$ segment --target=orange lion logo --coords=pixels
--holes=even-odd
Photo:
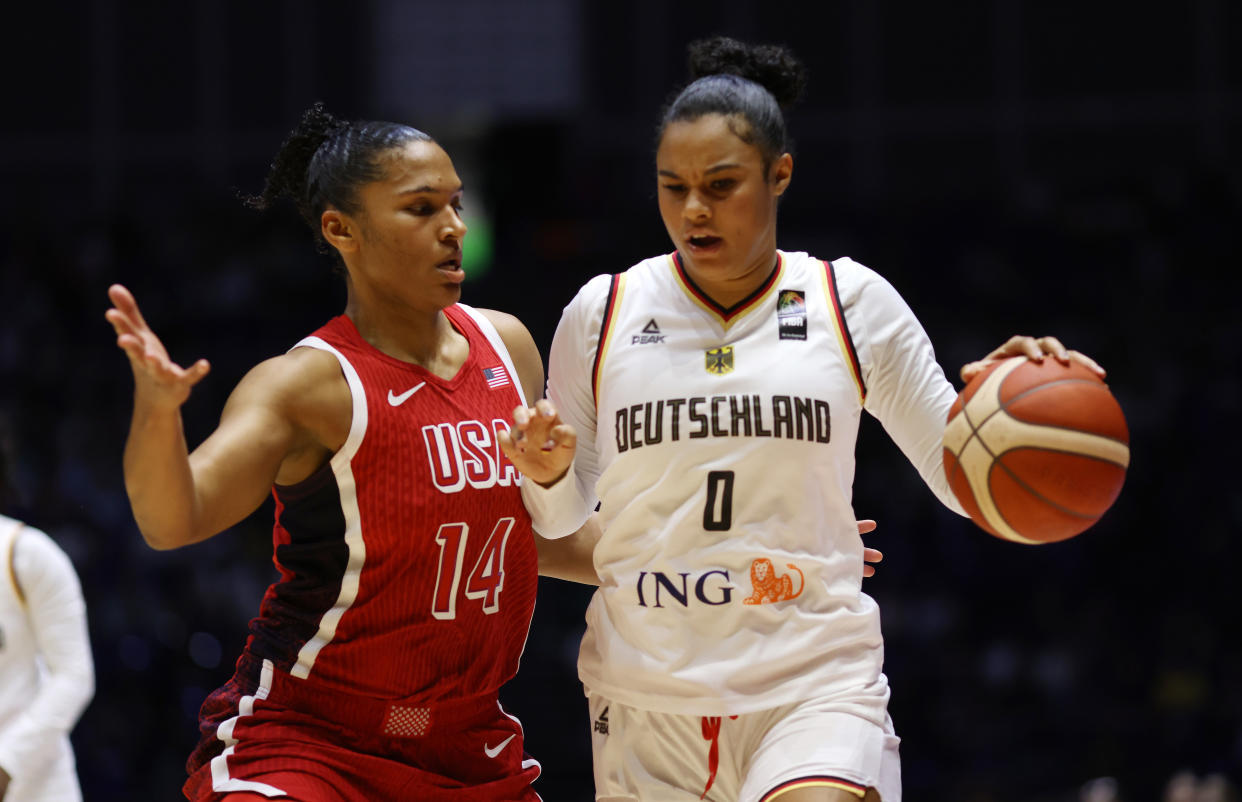
[[[766,558],[752,560],[750,575],[753,591],[752,595],[744,600],[744,604],[752,605],[784,601],[793,599],[800,595],[805,585],[805,579],[802,571],[794,564],[788,562],[786,566],[799,574],[798,590],[794,592],[791,574],[777,574],[771,560]]]

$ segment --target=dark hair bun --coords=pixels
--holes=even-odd
[[[282,197],[292,200],[304,216],[311,215],[306,194],[307,175],[310,163],[321,144],[340,129],[348,127],[349,123],[336,117],[326,110],[323,102],[316,102],[304,111],[297,125],[283,142],[271,166],[265,187],[260,195],[247,198],[246,203],[260,209],[270,208]],[[314,221],[308,216],[307,221],[314,227]]]
[[[715,74],[733,74],[758,83],[770,92],[782,108],[790,106],[800,95],[806,83],[806,70],[790,50],[778,45],[748,45],[728,37],[719,36],[696,41],[688,45],[691,80]]]

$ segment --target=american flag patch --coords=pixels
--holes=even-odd
[[[494,389],[508,385],[510,381],[507,373],[503,365],[490,368],[484,368],[482,372],[488,387]]]

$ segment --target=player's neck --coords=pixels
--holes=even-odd
[[[351,292],[345,312],[366,342],[383,353],[396,359],[420,365],[435,374],[447,379],[455,375],[468,354],[468,346],[464,338],[455,330],[441,308],[414,309],[388,304],[361,304]]]
[[[701,291],[722,308],[729,309],[746,299],[767,282],[779,266],[778,255],[774,249],[754,259],[749,263],[737,269],[717,270],[705,265],[697,266],[682,257],[682,263],[687,275]]]

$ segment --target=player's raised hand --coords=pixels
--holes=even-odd
[[[562,421],[551,402],[546,399],[539,399],[534,408],[518,407],[514,409],[514,424],[508,432],[501,431],[498,436],[502,450],[520,472],[532,480],[544,485],[551,485],[565,475],[571,465],[576,447],[576,433],[572,427]]]
[[[176,407],[184,403],[190,394],[191,388],[209,372],[210,366],[206,359],[200,359],[188,368],[183,368],[172,361],[161,342],[147,324],[129,290],[120,284],[109,286],[108,294],[113,305],[104,315],[117,334],[117,345],[126,353],[134,373],[136,393],[149,402],[163,406]]]
[[[1105,370],[1091,358],[1080,352],[1068,349],[1056,338],[1051,336],[1037,337],[1015,335],[980,360],[968,363],[961,368],[960,374],[963,381],[967,383],[993,363],[1015,356],[1025,356],[1034,361],[1042,361],[1046,355],[1051,355],[1058,361],[1067,365],[1072,361],[1078,362],[1101,377],[1105,376]]]
[[[873,576],[876,572],[873,564],[877,564],[883,560],[883,554],[879,550],[872,548],[864,547],[863,554],[864,564],[863,573],[864,578]],[[869,533],[873,531],[877,528],[877,522],[871,519],[861,519],[857,521],[858,531],[860,535]]]

